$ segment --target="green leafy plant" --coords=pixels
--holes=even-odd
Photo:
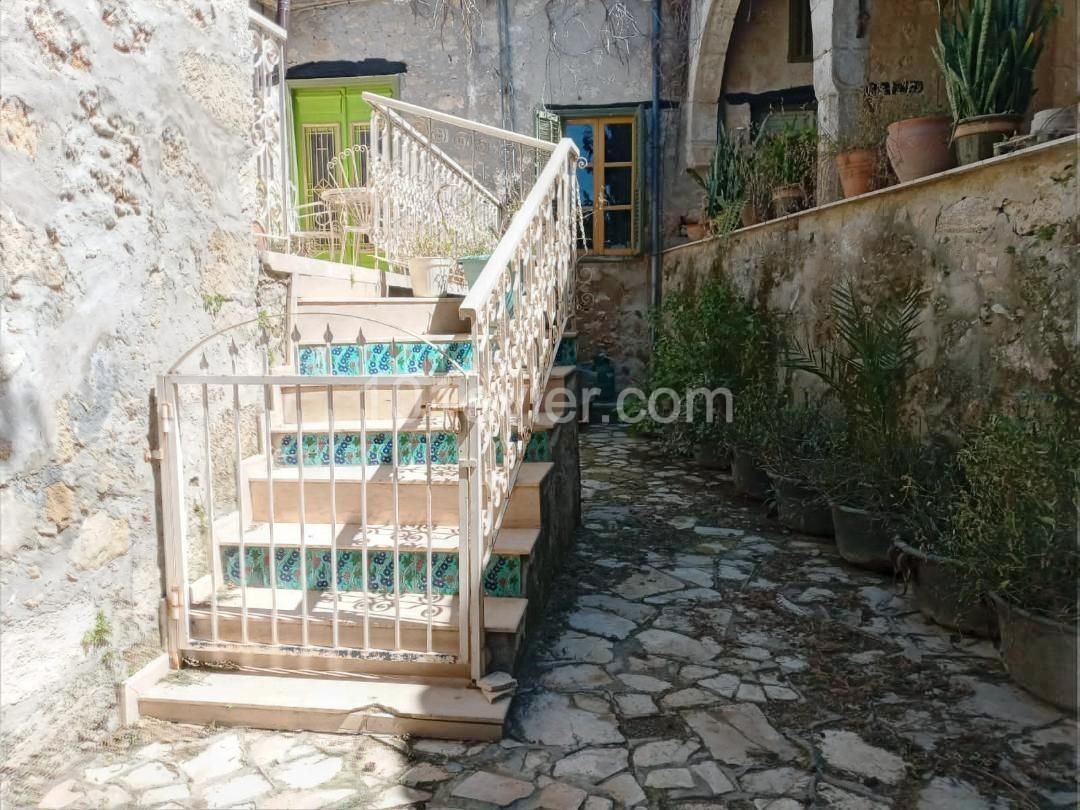
[[[212,293],[204,293],[202,296],[204,309],[212,318],[217,316],[220,312],[226,300],[225,296],[219,293],[216,292]]]
[[[720,124],[718,134],[717,143],[707,169],[704,175],[694,169],[688,169],[688,172],[701,188],[704,194],[704,202],[703,209],[705,220],[710,223],[714,222],[724,214],[725,210],[735,207],[741,210],[745,195],[745,158],[741,144]]]
[[[950,106],[957,121],[977,116],[996,114],[1025,115],[1035,91],[1033,82],[1035,69],[1045,44],[1047,29],[1060,10],[1056,4],[1043,0],[939,0],[939,24],[935,56],[942,71]]]
[[[823,465],[833,454],[844,433],[842,414],[825,397],[814,397],[805,393],[799,398],[787,397],[765,425],[764,442],[759,452],[764,466],[770,473],[796,479],[818,488],[821,482]]]
[[[104,612],[99,610],[96,615],[93,625],[85,632],[82,638],[82,645],[85,651],[102,648],[109,643],[111,635],[111,626]]]
[[[779,130],[765,135],[760,141],[756,151],[761,170],[772,188],[788,185],[799,185],[809,199],[816,185],[817,149],[817,134],[814,128],[789,121]]]
[[[1080,431],[1076,414],[1053,402],[1019,415],[993,414],[969,437],[956,458],[960,481],[951,494],[947,519],[940,542],[941,552],[961,562],[965,592],[973,598],[994,591],[1022,608],[1065,621],[1077,621],[1077,583],[1080,576],[1080,549],[1077,544],[1080,483]]]

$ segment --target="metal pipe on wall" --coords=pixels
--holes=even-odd
[[[661,221],[662,209],[662,167],[660,119],[661,91],[661,68],[662,0],[653,0],[652,9],[652,96],[650,134],[651,173],[650,206],[650,273],[651,305],[654,309],[660,306],[662,295],[661,255],[662,247]]]

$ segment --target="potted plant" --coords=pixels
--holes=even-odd
[[[437,234],[426,232],[414,239],[407,263],[414,297],[440,297],[452,292],[460,292],[459,288],[464,286],[456,257],[458,252],[457,241],[447,233]]]
[[[919,352],[915,338],[927,293],[917,286],[897,298],[883,298],[869,304],[861,299],[852,280],[848,279],[833,288],[831,310],[835,338],[820,348],[794,341],[786,348],[785,363],[790,370],[810,374],[825,384],[826,390],[843,409],[846,430],[842,441],[834,441],[833,462],[827,465],[832,474],[822,474],[829,498],[839,553],[850,563],[878,570],[890,570],[894,516],[901,498],[902,485],[914,447],[903,425],[902,411]]]
[[[962,564],[964,590],[969,598],[991,597],[1001,631],[1001,653],[1010,676],[1021,686],[1041,698],[1069,711],[1077,710],[1077,583],[1080,578],[1080,417],[1074,404],[1056,400],[1027,407],[1019,416],[995,414],[965,443],[957,458],[963,484],[956,489],[943,546]]]
[[[882,100],[881,115],[890,122],[885,128],[885,151],[897,180],[904,183],[951,169],[957,163],[952,151],[952,119],[945,104],[921,93],[901,93]]]
[[[764,466],[769,475],[775,497],[778,516],[781,524],[794,531],[813,536],[833,537],[834,529],[830,508],[826,497],[818,485],[823,463],[834,451],[838,437],[843,433],[839,414],[823,399],[804,395],[801,402],[788,404],[780,410],[765,441]]]
[[[772,488],[769,476],[763,465],[763,452],[779,418],[781,401],[778,397],[775,380],[764,376],[751,380],[735,392],[730,442],[732,449],[732,479],[736,494],[758,501],[767,501]]]
[[[883,175],[883,157],[881,152],[885,134],[878,112],[879,102],[868,95],[860,106],[856,122],[852,131],[841,134],[827,134],[822,138],[824,151],[832,156],[835,163],[844,197],[849,198],[869,192],[878,187]]]
[[[1018,132],[1035,91],[1033,83],[1034,73],[1045,43],[1047,29],[1059,10],[1056,5],[1046,0],[954,0],[947,8],[939,3],[939,24],[935,55],[942,72],[955,124],[953,135],[959,164],[963,165],[992,157],[994,144]]]
[[[693,239],[704,238],[704,234],[698,232],[697,227],[707,228],[713,235],[722,235],[736,228],[742,215],[745,199],[745,161],[742,149],[736,138],[729,135],[724,127],[719,125],[717,144],[704,176],[695,169],[687,169],[689,173],[702,189],[704,197],[703,211],[704,223],[687,223],[687,235]]]
[[[781,129],[765,136],[758,147],[764,171],[770,182],[772,208],[776,216],[784,216],[801,210],[807,206],[812,197],[812,191],[815,185],[817,142],[815,130],[811,127],[802,126],[794,122],[787,122]]]

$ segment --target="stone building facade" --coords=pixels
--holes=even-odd
[[[3,603],[2,685],[4,760],[13,769],[46,755],[58,756],[113,706],[113,679],[124,676],[129,659],[104,651],[158,644],[158,606],[161,590],[154,468],[149,459],[155,378],[199,338],[226,324],[253,317],[260,294],[260,272],[250,238],[254,189],[252,169],[252,74],[248,8],[244,0],[178,0],[174,2],[85,2],[81,0],[17,0],[4,6],[0,55],[3,77],[0,147],[4,192],[0,207],[3,255],[0,379],[0,597]]]

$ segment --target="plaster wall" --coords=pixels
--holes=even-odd
[[[743,0],[736,15],[724,70],[724,93],[757,93],[813,84],[813,65],[811,61],[788,62],[789,14],[789,0]]]
[[[1077,247],[1077,140],[1073,138],[741,230],[722,240],[711,240],[673,249],[664,254],[665,283],[669,290],[714,275],[727,275],[747,294],[788,322],[791,334],[818,343],[831,335],[830,296],[835,282],[853,276],[859,288],[886,297],[918,283],[930,291],[919,335],[922,351],[914,406],[929,419],[962,420],[994,398],[1015,397],[1025,390],[1078,384],[1080,346],[1080,283],[1075,274]]]
[[[196,340],[227,324],[254,317],[259,300],[281,299],[275,284],[263,285],[250,242],[255,187],[249,142],[252,75],[246,1],[242,0],[11,0],[0,21],[0,68],[5,76],[0,111],[0,159],[5,187],[0,206],[3,248],[0,419],[0,482],[3,730],[6,765],[31,775],[62,761],[65,747],[107,734],[114,682],[140,661],[121,652],[143,641],[149,654],[158,644],[158,602],[161,592],[153,465],[146,459],[152,422],[151,395],[156,377]],[[82,643],[99,610],[106,620],[111,658]],[[23,806],[12,783],[4,782],[13,806]]]

